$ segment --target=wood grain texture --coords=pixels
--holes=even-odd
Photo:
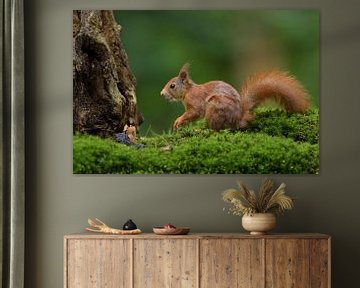
[[[322,234],[276,234],[257,236],[250,236],[246,234],[210,234],[205,233],[186,235],[182,236],[145,234],[137,235],[116,235],[88,234],[66,235],[64,243],[64,288],[89,288],[102,287],[111,288],[166,288],[171,287],[200,288],[250,288],[254,287],[259,288],[327,288],[331,288],[331,256],[330,237]]]
[[[301,233],[277,234],[255,235],[251,235],[248,233],[191,233],[187,235],[172,235],[170,239],[207,239],[211,238],[218,239],[328,239],[331,237],[325,234],[313,233]],[[144,233],[137,235],[115,235],[96,233],[85,232],[83,233],[66,235],[64,239],[169,239],[169,236],[165,235],[157,235],[153,233]]]
[[[325,288],[329,287],[328,283],[330,271],[330,261],[329,256],[330,254],[328,241],[323,239],[315,239],[310,241],[310,287],[313,288]]]
[[[264,264],[263,259],[263,247],[261,239],[205,239],[201,241],[200,248],[200,287],[227,288],[245,287],[248,288],[258,288],[263,287],[264,281],[262,273]]]
[[[178,287],[197,288],[197,241],[190,239],[169,239],[161,239],[139,240],[134,240],[134,271],[137,271],[134,275],[134,288],[140,288],[169,287],[173,288]]]
[[[65,284],[65,288],[100,288],[104,287],[109,288],[127,288],[131,287],[131,269],[130,240],[94,240],[67,240],[67,270]]]
[[[300,288],[309,287],[310,279],[309,273],[310,267],[310,261],[309,240],[301,239],[296,240],[292,239],[285,240],[283,239],[276,240],[272,239],[266,239],[266,261],[265,265],[266,269],[266,287],[274,287],[279,288],[284,287]]]

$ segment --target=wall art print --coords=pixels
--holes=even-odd
[[[162,11],[144,11],[74,10],[73,15],[73,174],[319,174],[319,12],[314,10]]]

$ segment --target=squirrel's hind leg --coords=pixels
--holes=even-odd
[[[206,99],[207,104],[206,102],[205,118],[207,122],[208,127],[213,130],[218,131],[224,129],[240,129],[239,123],[240,125],[239,112],[239,106],[236,100],[230,97],[226,97],[218,95],[212,95]]]

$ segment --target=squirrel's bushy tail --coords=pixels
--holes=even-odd
[[[289,112],[304,113],[310,108],[310,99],[308,93],[296,79],[285,72],[277,71],[269,71],[267,72],[259,72],[247,79],[241,89],[241,96],[248,109],[250,110],[266,100],[273,99],[285,108]]]

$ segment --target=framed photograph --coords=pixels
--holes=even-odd
[[[178,11],[74,10],[73,18],[73,173],[78,174],[319,174],[319,12],[315,10],[292,10]]]

